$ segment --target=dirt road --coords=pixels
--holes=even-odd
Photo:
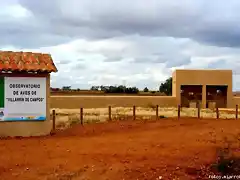
[[[207,165],[216,161],[216,148],[220,145],[223,136],[235,135],[240,133],[240,121],[232,120],[207,120],[185,119],[179,121],[175,119],[164,119],[162,120],[149,122],[133,121],[116,122],[100,124],[90,124],[83,127],[76,126],[63,132],[57,132],[55,136],[32,138],[4,139],[0,140],[0,179],[5,180],[55,180],[59,179],[63,180],[67,179],[76,180],[84,179],[97,180],[128,180],[145,179],[149,180],[154,179],[181,179],[185,180],[190,179],[207,179],[210,174],[207,169]]]

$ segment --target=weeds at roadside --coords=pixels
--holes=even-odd
[[[112,115],[112,120],[115,121],[123,121],[128,119],[132,116],[128,116],[128,115],[124,113],[125,114],[116,114]]]
[[[198,179],[208,179],[212,177],[230,177],[228,178],[223,178],[226,179],[234,179],[233,176],[235,176],[239,174],[240,170],[240,152],[239,154],[240,146],[240,134],[236,135],[238,136],[232,137],[228,137],[224,136],[220,141],[222,145],[218,146],[216,149],[216,161],[211,164],[207,164],[203,166],[200,167],[202,168],[186,167],[185,169],[187,174],[198,177]],[[217,145],[217,139],[216,139],[212,142]]]
[[[76,116],[68,116],[68,120],[70,128],[72,126],[80,123],[80,118]]]
[[[56,125],[56,129],[66,129],[67,127],[67,126],[66,122],[62,121],[58,122]]]
[[[163,116],[165,115],[160,115],[159,118],[161,119],[166,118],[168,117]]]
[[[223,140],[223,146],[217,148],[216,152],[217,158],[216,163],[213,163],[211,167],[212,170],[224,176],[225,175],[229,175],[227,176],[233,175],[237,175],[240,171],[240,156],[239,152],[240,148],[240,134],[236,135],[238,136],[233,137],[233,139],[231,139],[228,137],[224,137]]]

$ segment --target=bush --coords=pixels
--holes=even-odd
[[[225,175],[235,175],[239,173],[240,171],[240,157],[234,155],[234,152],[236,144],[238,145],[238,146],[237,150],[239,148],[240,144],[239,138],[235,139],[234,141],[230,141],[229,139],[225,137],[224,140],[224,146],[219,148],[217,148],[217,159],[216,163],[213,164],[211,168],[215,171],[219,173],[224,176]]]
[[[145,87],[143,91],[146,92],[148,92],[149,91],[147,87]]]
[[[79,124],[80,122],[80,118],[74,115],[75,116],[68,116],[68,122],[70,126],[72,126],[76,124]]]
[[[161,119],[166,118],[164,115],[160,115],[159,118]]]

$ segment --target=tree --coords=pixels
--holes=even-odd
[[[101,85],[100,88],[100,90],[105,92],[105,91],[110,87],[106,86]]]
[[[162,82],[159,88],[159,91],[163,93],[164,93],[169,96],[172,95],[172,77],[168,78],[163,84]]]
[[[64,86],[63,85],[62,90],[66,91],[70,91],[71,90],[71,86]]]
[[[92,91],[98,91],[99,86],[98,88],[98,86],[93,86],[89,89]]]
[[[147,87],[145,87],[143,91],[146,92],[148,92],[149,91]]]
[[[137,94],[139,91],[139,89],[135,87],[130,87],[126,88],[126,93],[129,94]]]

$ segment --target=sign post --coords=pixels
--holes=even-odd
[[[0,80],[1,87],[0,96],[0,121],[13,121],[42,120],[46,120],[46,77],[1,77]]]
[[[1,137],[13,137],[17,136],[21,137],[38,136],[47,135],[51,133],[52,129],[55,125],[50,115],[50,74],[53,72],[57,72],[57,69],[50,54],[27,52],[0,51],[0,131]]]

